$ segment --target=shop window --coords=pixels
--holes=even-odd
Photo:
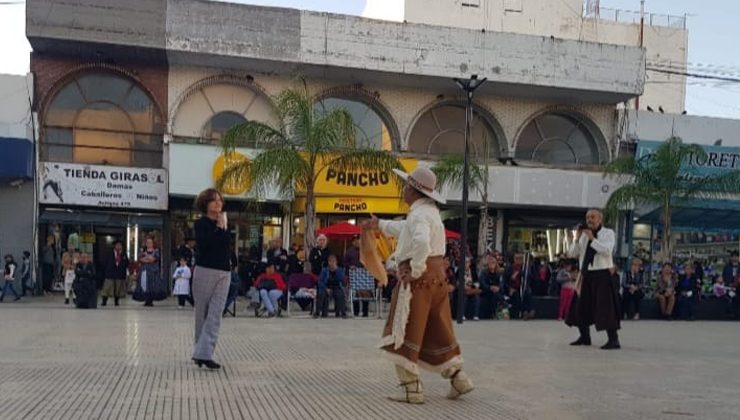
[[[445,104],[433,108],[424,113],[417,121],[412,130],[409,140],[409,152],[429,155],[464,154],[465,115],[466,109],[463,104]],[[478,110],[474,110],[471,125],[471,135],[469,143],[469,150],[472,156],[481,158],[487,155],[489,159],[498,158],[501,154],[499,139],[491,123]]]
[[[387,123],[375,109],[364,102],[352,99],[336,97],[327,97],[318,102],[315,106],[317,110],[331,110],[339,108],[344,108],[351,116],[356,126],[358,146],[379,150],[393,150],[393,146],[397,139],[393,139]]]
[[[156,105],[146,92],[132,80],[107,73],[82,74],[69,82],[59,91],[51,102],[45,115],[43,141],[41,145],[41,156],[43,160],[65,162],[144,167],[161,167],[163,126]]]
[[[518,139],[515,156],[517,160],[535,161],[548,164],[559,165],[596,165],[601,163],[603,154],[595,137],[584,121],[571,115],[563,113],[549,113],[534,118],[525,128]]]
[[[212,116],[205,125],[203,131],[203,137],[207,142],[218,143],[224,136],[228,130],[237,125],[247,122],[247,120],[243,115],[230,111],[223,111]]]

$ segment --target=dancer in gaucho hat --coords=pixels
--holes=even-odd
[[[424,403],[423,387],[419,377],[419,367],[438,373],[450,380],[451,386],[447,398],[454,399],[473,390],[472,382],[463,370],[463,361],[460,348],[455,337],[449,304],[447,282],[443,261],[445,250],[445,233],[437,204],[446,202],[435,190],[436,177],[430,169],[419,167],[410,174],[394,170],[406,182],[403,192],[403,200],[411,207],[405,221],[379,220],[374,216],[360,225],[365,229],[381,229],[383,233],[397,238],[397,247],[392,258],[398,263],[399,281],[393,292],[389,316],[383,331],[381,347],[394,364],[401,388],[400,395],[389,397],[393,400],[414,404]]]

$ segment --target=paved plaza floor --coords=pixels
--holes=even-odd
[[[576,333],[554,321],[491,321],[469,322],[456,328],[468,369],[478,388],[459,401],[446,401],[447,383],[435,375],[424,374],[428,402],[420,407],[390,402],[384,396],[395,391],[392,367],[374,349],[383,321],[371,319],[310,319],[300,316],[278,319],[256,319],[240,311],[238,318],[225,317],[216,358],[225,368],[216,372],[196,368],[189,360],[192,337],[192,310],[179,310],[169,302],[149,309],[128,301],[124,306],[81,311],[61,304],[58,298],[35,298],[0,306],[0,419],[487,419],[740,419],[740,322],[631,322],[624,324],[621,351],[603,351],[596,348],[573,348],[567,345]],[[595,334],[596,345],[606,338]]]

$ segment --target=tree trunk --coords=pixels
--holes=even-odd
[[[486,253],[487,249],[487,241],[488,221],[487,206],[482,206],[480,210],[478,242],[477,247],[477,254],[479,258]]]
[[[305,222],[304,248],[306,257],[307,259],[311,249],[315,246],[316,240],[315,236],[316,225],[315,220],[316,216],[315,207],[314,186],[313,183],[308,183],[306,190],[306,199]]]
[[[672,227],[671,214],[670,199],[664,202],[663,209],[663,216],[662,214],[663,222],[663,235],[662,246],[664,254],[664,262],[672,262],[673,251],[672,240]]]

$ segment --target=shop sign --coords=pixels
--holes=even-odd
[[[248,161],[248,157],[238,152],[233,151],[227,154],[221,154],[214,163],[212,170],[212,176],[214,184],[221,178],[225,170],[239,163]],[[224,184],[221,189],[222,193],[230,195],[237,195],[245,193],[250,187],[250,183],[248,179],[236,179],[232,177],[229,181]]]
[[[391,172],[383,172],[371,169],[363,169],[341,170],[328,164],[318,174],[315,191],[318,194],[366,197],[399,197],[401,190],[396,176]],[[399,160],[407,172],[413,171],[419,162],[415,159],[404,158]]]
[[[685,173],[689,175],[704,176],[710,176],[719,175],[740,169],[740,147],[707,146],[701,145],[707,155],[703,157],[691,154],[684,163],[682,168]],[[651,141],[639,140],[636,156],[639,159],[654,154],[657,149],[662,143],[658,141]]]
[[[316,213],[339,214],[367,214],[371,213],[384,214],[404,214],[408,212],[408,207],[400,198],[373,198],[351,197],[316,197]],[[305,211],[305,198],[298,198],[293,205],[294,211],[301,213]]]
[[[168,210],[168,181],[167,172],[162,169],[122,167],[49,162],[42,162],[39,186],[39,202],[43,204],[55,204],[115,208],[127,208],[161,210]]]

